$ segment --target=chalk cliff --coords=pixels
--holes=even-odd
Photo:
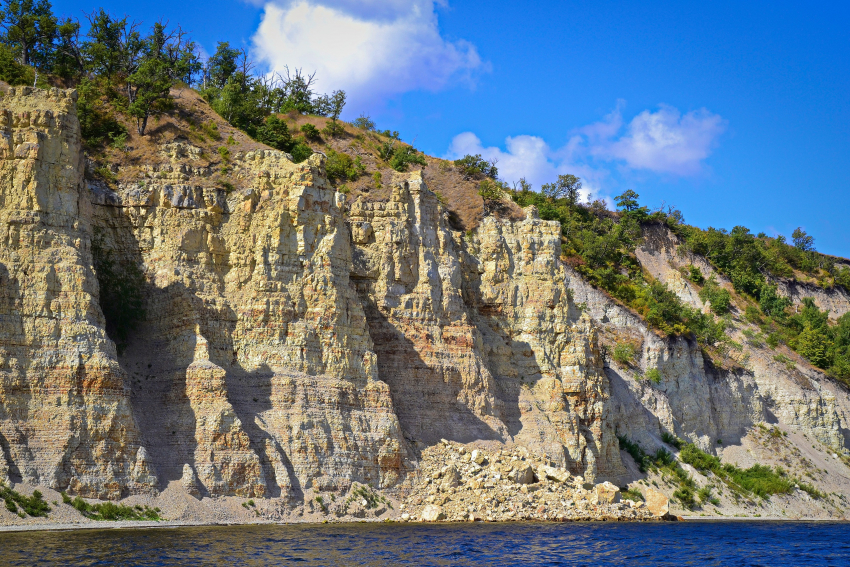
[[[397,177],[386,201],[347,200],[327,181],[320,153],[297,165],[283,152],[262,149],[234,154],[230,166],[235,184],[223,183],[188,140],[165,144],[154,161],[134,166],[132,180],[112,184],[86,179],[73,91],[18,88],[0,101],[0,477],[90,497],[117,499],[132,494],[154,494],[175,483],[196,497],[233,495],[304,503],[307,492],[345,492],[355,483],[402,491],[418,473],[421,450],[442,440],[526,447],[556,466],[594,482],[635,479],[634,465],[619,449],[616,433],[650,447],[662,447],[661,434],[668,431],[713,453],[733,452],[757,423],[778,423],[798,436],[816,440],[839,457],[850,449],[850,397],[846,389],[798,359],[792,370],[761,345],[745,344],[727,367],[712,365],[694,341],[657,336],[638,316],[592,287],[560,260],[560,227],[528,208],[523,221],[486,216],[475,231],[455,230],[446,207],[418,172]],[[680,258],[674,236],[659,226],[648,229],[637,257],[645,269],[694,306],[705,308],[678,267],[696,263],[709,275],[712,267],[699,258]],[[137,296],[145,316],[118,346],[108,334],[102,301],[109,296],[119,314]],[[634,369],[614,362],[604,352],[625,339],[640,347]],[[845,294],[817,290],[817,302],[836,316],[850,310]],[[636,371],[657,368],[663,378],[658,385],[639,380]],[[786,294],[799,301],[807,292],[788,282]]]

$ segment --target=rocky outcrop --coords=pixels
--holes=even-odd
[[[72,91],[13,89],[0,103],[2,166],[0,173],[0,478],[114,500],[130,494],[175,490],[194,505],[211,497],[267,498],[269,517],[284,518],[294,507],[341,516],[378,515],[374,489],[415,497],[424,489],[432,502],[417,501],[407,517],[465,519],[485,496],[501,518],[649,517],[641,505],[621,503],[617,484],[640,476],[629,457],[621,457],[616,432],[654,451],[667,431],[721,456],[759,422],[774,422],[829,447],[837,461],[850,445],[850,397],[845,389],[788,352],[791,363],[744,336],[748,323],[737,317],[732,335],[743,347],[712,359],[692,340],[659,336],[636,314],[593,287],[560,261],[560,227],[529,208],[520,222],[486,216],[475,232],[456,232],[443,205],[417,172],[394,179],[389,201],[346,201],[328,182],[320,153],[297,165],[285,153],[263,149],[233,154],[224,171],[202,163],[203,152],[183,139],[163,145],[153,163],[122,165],[122,183],[87,180]],[[646,270],[695,308],[708,309],[679,268],[694,263],[708,276],[714,272],[702,258],[681,256],[675,235],[650,228],[636,256]],[[637,347],[632,363],[618,363],[605,354],[622,341]],[[818,301],[838,315],[850,308],[844,297],[827,291]],[[147,314],[119,338],[120,350],[107,334],[142,311]],[[320,494],[354,495],[329,506]],[[640,378],[649,368],[659,370],[658,384]],[[441,473],[423,484],[422,470]],[[507,510],[502,497],[524,507]],[[477,445],[468,455],[459,443]]]
[[[12,89],[0,101],[0,300],[0,447],[10,479],[62,489],[90,497],[117,498],[131,491],[149,489],[157,478],[151,473],[133,476],[141,440],[131,407],[125,372],[119,365],[114,344],[106,337],[90,249],[91,207],[83,192],[83,157],[73,91],[23,88]]]
[[[389,203],[353,202],[349,219],[354,246],[352,278],[365,307],[370,332],[375,344],[379,377],[389,385],[402,426],[413,438],[430,444],[441,438],[465,441],[485,439],[517,443],[539,449],[556,462],[590,478],[616,478],[623,472],[610,422],[605,419],[609,395],[594,327],[588,317],[583,317],[565,288],[566,273],[559,260],[560,234],[559,224],[540,220],[532,209],[526,220],[514,224],[486,217],[476,234],[465,238],[449,229],[444,209],[416,174],[395,189]]]

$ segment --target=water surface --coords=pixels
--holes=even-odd
[[[599,566],[630,565],[704,565],[780,567],[806,565],[850,566],[850,524],[816,522],[729,522],[667,523],[459,524],[447,525],[361,524],[215,527],[0,533],[0,565],[163,566],[341,566],[345,565],[388,566],[492,566],[539,565]]]

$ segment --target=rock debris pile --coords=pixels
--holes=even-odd
[[[422,451],[420,475],[412,492],[405,500],[401,510],[401,519],[408,521],[504,521],[537,520],[543,521],[648,520],[657,518],[644,503],[621,499],[620,488],[609,482],[595,484],[586,482],[583,477],[571,475],[567,470],[551,466],[546,459],[521,447],[489,450],[444,441]]]

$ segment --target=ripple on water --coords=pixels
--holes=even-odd
[[[223,565],[237,567],[280,565],[330,566],[347,565],[382,566],[454,566],[563,565],[576,566],[653,565],[697,565],[782,567],[804,565],[850,566],[850,524],[814,522],[690,522],[646,524],[629,523],[609,524],[583,523],[547,524],[454,524],[430,525],[368,524],[210,527],[159,529],[0,533],[0,565],[161,566],[190,566]]]

